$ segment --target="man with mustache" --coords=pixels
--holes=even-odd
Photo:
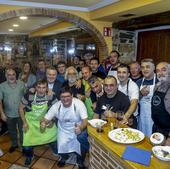
[[[19,113],[18,111],[20,102],[24,94],[25,90],[25,86],[23,82],[18,80],[16,80],[16,71],[12,68],[7,68],[6,73],[6,81],[0,84],[0,111],[1,119],[6,122],[7,122],[8,127],[9,135],[11,139],[12,144],[9,150],[10,153],[14,152],[15,150],[18,146],[18,137],[17,130],[18,128],[19,132],[20,145],[22,145],[23,132],[22,131],[22,121],[19,115]]]
[[[169,145],[170,147],[170,104],[169,106],[170,100],[170,64],[169,64],[166,62],[160,62],[156,67],[156,71],[157,77],[159,81],[154,92],[154,94],[152,100],[152,118],[154,123],[153,128],[153,132],[158,132],[162,133],[165,137],[166,138],[165,145]]]
[[[66,71],[65,76],[65,80],[66,80],[68,81],[64,83],[63,86],[69,86],[73,94],[73,96],[79,98],[81,100],[83,100],[83,96],[85,95],[84,86],[81,84],[81,85],[78,89],[77,85],[77,81],[79,80],[78,72],[75,67],[71,66],[67,68]],[[79,81],[81,82],[81,80]]]

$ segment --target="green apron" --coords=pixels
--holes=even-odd
[[[57,140],[57,128],[54,124],[52,128],[45,128],[47,129],[43,132],[40,132],[40,120],[44,117],[47,112],[48,108],[48,101],[42,103],[36,103],[36,94],[35,94],[33,103],[32,104],[32,111],[28,112],[25,113],[25,117],[27,122],[29,126],[29,130],[25,133],[24,132],[23,139],[23,146],[32,146],[45,144],[53,142]]]
[[[93,102],[92,104],[91,98],[86,97],[88,98],[85,99],[85,103],[84,101],[87,111],[88,117],[89,120],[93,119],[94,112],[92,108]]]

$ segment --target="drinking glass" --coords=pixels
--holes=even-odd
[[[123,111],[117,111],[116,114],[116,120],[117,118],[115,127],[119,128],[119,124],[120,126],[122,119],[123,121],[124,113]]]

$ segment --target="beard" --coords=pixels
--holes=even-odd
[[[68,77],[68,82],[71,83],[75,83],[77,79],[76,77],[70,77],[69,79]]]
[[[167,81],[168,80],[168,76],[163,76],[165,77],[160,76],[162,77],[157,77],[159,82],[162,82],[160,83]]]

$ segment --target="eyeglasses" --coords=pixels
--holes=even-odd
[[[71,98],[71,96],[69,95],[67,96],[60,96],[60,100],[61,99]]]

